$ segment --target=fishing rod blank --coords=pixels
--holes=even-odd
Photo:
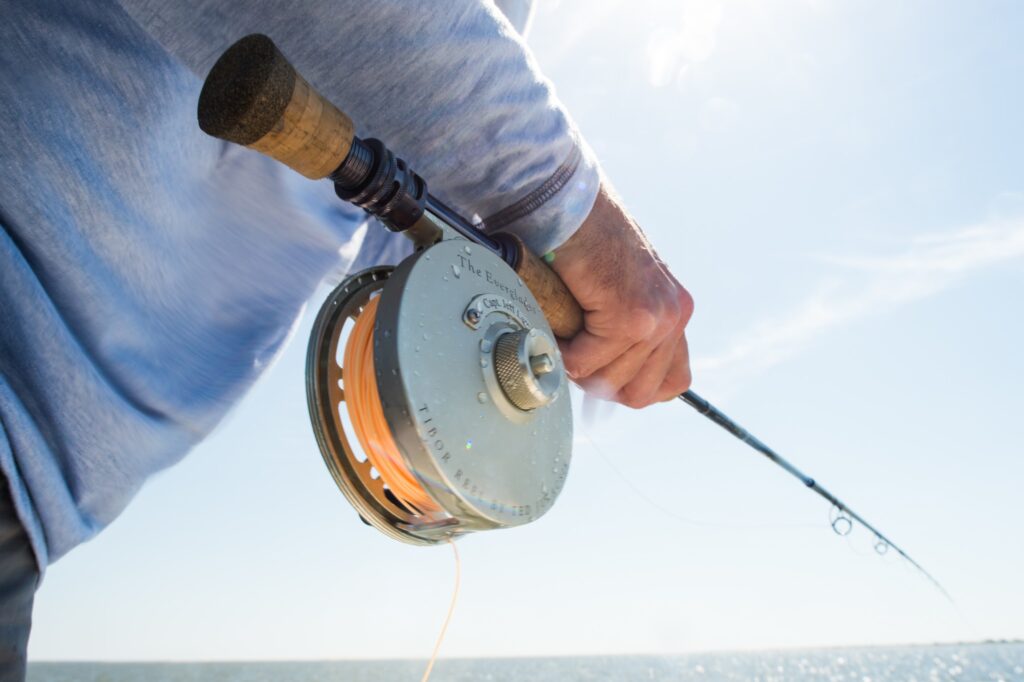
[[[902,549],[812,478],[805,474],[706,400],[690,389],[677,397],[727,431],[765,456],[774,463],[802,482],[807,487],[829,502],[843,515],[858,522],[862,526],[877,537],[876,550],[882,555],[890,546],[931,582],[948,600],[953,601],[949,594],[935,578]],[[833,520],[833,528],[841,535],[848,534],[838,530],[835,525],[843,516]]]

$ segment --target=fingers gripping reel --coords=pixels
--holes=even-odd
[[[397,266],[372,268],[343,281],[326,300],[314,325],[307,358],[307,395],[312,424],[322,455],[338,486],[365,521],[392,538],[414,544],[435,544],[468,532],[520,525],[537,519],[550,508],[562,488],[571,456],[572,430],[567,380],[554,336],[533,295],[504,262],[488,250],[453,237],[419,251]],[[372,343],[372,363],[356,363],[351,344]],[[369,380],[377,390],[375,396],[362,389]],[[376,432],[365,425],[376,420],[381,426]]]

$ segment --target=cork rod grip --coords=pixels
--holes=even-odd
[[[355,130],[351,119],[323,97],[302,78],[268,37],[259,33],[243,38],[231,46],[216,62],[206,79],[200,95],[197,114],[200,128],[209,135],[255,149],[281,162],[311,179],[320,179],[328,176],[343,162],[351,146]]]
[[[560,277],[540,258],[530,251],[520,239],[514,237],[518,251],[518,259],[516,272],[537,299],[547,320],[556,336],[565,339],[573,338],[583,327],[583,310]]]

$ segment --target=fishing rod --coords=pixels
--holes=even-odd
[[[467,533],[531,523],[549,510],[564,485],[572,451],[572,416],[565,371],[555,338],[572,338],[583,326],[583,310],[556,273],[512,234],[487,234],[429,193],[426,182],[379,140],[358,138],[352,120],[307,83],[267,36],[254,34],[237,41],[218,59],[204,83],[197,112],[200,127],[212,136],[260,151],[311,179],[332,180],[337,195],[379,219],[384,226],[411,239],[416,251],[395,267],[374,267],[344,279],[322,305],[311,334],[306,367],[307,400],[314,434],[329,472],[363,521],[395,540],[418,545],[440,545]],[[851,518],[876,535],[878,547],[893,548],[949,598],[939,583],[904,551],[838,499],[698,395],[689,390],[678,397],[789,472],[829,502],[848,523]]]

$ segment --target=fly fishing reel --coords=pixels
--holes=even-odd
[[[395,268],[377,267],[350,277],[334,290],[319,312],[310,340],[306,373],[308,402],[313,428],[325,462],[345,496],[366,522],[396,540],[417,544],[435,544],[467,532],[522,525],[548,512],[563,486],[571,455],[572,429],[568,384],[554,334],[569,338],[582,326],[582,311],[559,277],[512,235],[485,235],[427,192],[426,182],[377,140],[356,138],[352,120],[316,92],[294,69],[267,36],[250,35],[237,42],[220,57],[205,81],[198,107],[199,126],[210,135],[253,148],[314,179],[330,178],[339,197],[359,206],[414,242],[417,251]]]
[[[547,512],[564,484],[572,446],[571,409],[563,366],[552,331],[532,294],[511,268],[487,250],[457,237],[439,242],[407,258],[396,268],[376,267],[346,279],[329,295],[316,320],[309,343],[306,379],[311,420],[324,460],[343,493],[365,521],[392,538],[415,544],[435,544],[461,533],[526,524]]]

